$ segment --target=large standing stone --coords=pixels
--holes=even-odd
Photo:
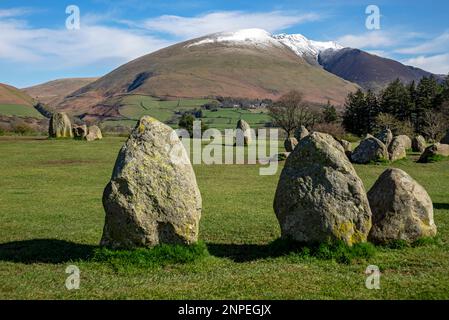
[[[369,237],[370,241],[377,243],[387,243],[393,240],[404,240],[408,242],[413,242],[424,237],[431,237],[435,236],[437,231],[433,216],[433,204],[426,190],[405,172],[399,169],[387,169],[380,177],[368,193],[368,197],[373,216],[373,226],[370,232]]]
[[[296,129],[294,135],[298,142],[310,134],[306,127],[303,125]]]
[[[389,156],[387,148],[383,142],[372,136],[368,135],[357,147],[352,154],[351,157],[352,162],[359,164],[365,164],[377,161],[388,160]]]
[[[281,227],[282,237],[306,243],[315,243],[339,240],[343,241],[349,245],[366,241],[368,233],[371,227],[371,212],[363,184],[346,156],[342,147],[332,136],[322,133],[314,132],[299,142],[298,146],[289,156],[280,177],[274,201],[274,209]]]
[[[432,161],[434,157],[438,156],[449,157],[449,145],[445,144],[437,143],[426,148],[424,152],[422,154],[418,162],[423,163],[427,163]]]
[[[94,125],[92,126],[90,126],[88,130],[88,134],[86,136],[86,140],[89,141],[100,140],[103,138],[101,130],[98,126]]]
[[[442,144],[449,144],[449,131],[448,131],[441,141]]]
[[[87,135],[88,131],[87,125],[78,125],[74,124],[72,129],[74,138],[77,139],[85,139]]]
[[[396,136],[395,138],[400,141],[405,148],[407,150],[412,149],[412,140],[406,135],[398,135],[400,136]]]
[[[413,152],[420,152],[420,153],[424,152],[424,151],[426,147],[426,141],[424,137],[420,135],[416,136],[412,139],[412,148]]]
[[[393,134],[391,130],[389,129],[384,129],[378,133],[375,137],[379,140],[384,143],[387,148],[388,148],[390,144],[393,140]]]
[[[404,139],[402,139],[398,137],[394,137],[388,148],[389,156],[391,161],[395,161],[406,158],[407,157],[406,148],[404,144]]]
[[[161,244],[191,244],[197,242],[202,203],[194,172],[187,153],[174,130],[153,118],[145,116],[138,123],[119,153],[110,182],[104,190],[103,203],[106,213],[106,218],[101,245],[116,248],[129,248],[143,246],[149,247]]]
[[[298,143],[297,139],[293,137],[289,137],[291,138],[287,138],[284,142],[284,146],[287,152],[292,152],[294,150]]]
[[[53,138],[72,138],[73,136],[72,127],[71,122],[67,114],[63,112],[58,112],[53,114],[50,120],[49,127],[49,136]]]
[[[237,143],[240,143],[243,139],[244,145],[248,145],[251,144],[252,140],[251,129],[249,125],[245,120],[241,119],[237,122],[236,130],[237,128],[237,135],[236,133]]]

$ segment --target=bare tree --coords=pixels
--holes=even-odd
[[[446,132],[447,128],[447,119],[442,113],[433,111],[431,110],[427,110],[424,115],[423,120],[423,132],[426,137],[430,140],[435,142],[440,141]]]
[[[290,91],[282,96],[279,100],[272,105],[268,107],[269,115],[272,119],[274,125],[279,127],[285,131],[289,138],[294,133],[295,129],[302,125],[307,126],[313,125],[315,121],[315,115],[309,111],[303,100],[303,94],[297,91]]]

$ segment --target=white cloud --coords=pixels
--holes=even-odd
[[[412,58],[402,61],[404,64],[409,65],[415,66],[417,67],[436,74],[449,74],[449,54],[440,54],[442,55],[424,56],[420,56]]]
[[[184,39],[202,36],[213,33],[224,31],[235,31],[240,29],[253,28],[260,28],[272,32],[282,30],[301,23],[319,20],[320,16],[314,13],[302,14],[288,13],[280,11],[257,13],[249,13],[237,11],[223,11],[221,12],[214,12],[193,17],[185,17],[170,15],[166,15],[151,19],[145,20],[144,27],[152,31],[168,33]]]
[[[419,45],[411,47],[403,48],[395,50],[397,53],[406,54],[432,54],[448,52],[449,50],[449,32],[444,32],[444,33],[435,38],[425,42]]]
[[[370,31],[372,32],[367,32],[363,34],[355,35],[346,35],[341,37],[337,39],[337,42],[343,45],[343,46],[362,49],[365,48],[372,48],[377,50],[383,47],[389,47],[395,44],[395,40],[393,36],[389,34],[382,31]]]
[[[31,10],[27,8],[11,8],[9,9],[0,9],[0,18],[9,18],[21,16],[27,14],[31,12]]]
[[[138,30],[116,28],[107,26],[82,24],[80,30],[54,29],[41,28],[35,29],[29,27],[22,21],[0,19],[0,59],[27,63],[31,65],[47,67],[52,69],[86,65],[107,60],[116,60],[123,63],[171,44],[171,42],[144,34]]]

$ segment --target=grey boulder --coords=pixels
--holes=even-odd
[[[366,241],[368,233],[371,227],[371,212],[363,184],[346,156],[342,147],[331,135],[315,132],[300,141],[297,148],[288,157],[278,183],[273,206],[281,228],[282,237],[305,243],[318,243],[332,241],[342,241],[349,245]]]
[[[387,243],[396,240],[403,240],[407,242],[413,242],[421,238],[432,237],[436,235],[437,229],[434,222],[433,211],[433,204],[426,190],[405,172],[399,169],[388,169],[382,174],[368,193],[368,197],[372,212],[372,220],[373,225],[369,235],[369,240],[375,243]]]
[[[103,203],[106,214],[105,222],[101,245],[113,248],[151,247],[160,244],[191,244],[197,242],[202,202],[195,175],[186,150],[173,129],[151,117],[146,116],[141,119],[120,151],[114,168],[111,180],[104,190]]]

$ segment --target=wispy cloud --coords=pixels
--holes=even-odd
[[[144,22],[144,27],[151,31],[167,33],[185,39],[201,36],[217,32],[226,31],[233,31],[248,28],[261,28],[271,32],[279,31],[301,23],[315,21],[321,18],[318,14],[312,13],[301,14],[281,11],[252,13],[237,11],[220,11],[192,17],[186,17],[171,15],[165,15],[155,18],[149,19]]]
[[[432,53],[430,54],[449,52],[449,31],[447,31],[442,34],[438,36],[433,39],[426,41],[418,45],[394,50],[398,53],[405,54],[427,54]]]
[[[14,18],[23,11],[11,10],[6,14],[3,9],[3,18],[0,18],[0,59],[16,62],[24,62],[30,65],[39,66],[46,68],[62,68],[87,65],[98,62],[112,60],[123,63],[171,44],[172,42],[146,34],[140,30],[119,28],[96,24],[90,24],[97,20],[90,18],[82,21],[81,30],[66,30],[63,25],[60,29],[36,28],[30,28],[25,20],[9,19],[4,17]]]
[[[391,34],[381,31],[372,31],[361,34],[355,35],[348,34],[350,35],[345,35],[337,39],[337,42],[343,45],[343,46],[355,48],[366,49],[372,48],[373,49],[379,50],[379,48],[383,48],[392,46],[395,42],[394,38]]]
[[[407,65],[411,65],[431,72],[437,74],[447,74],[449,71],[449,53],[445,54],[429,56],[420,56],[404,60],[403,63]]]

